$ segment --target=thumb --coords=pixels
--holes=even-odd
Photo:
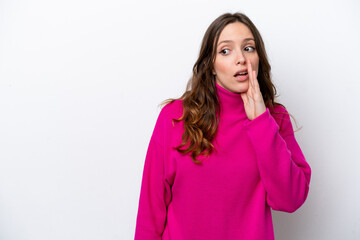
[[[242,99],[244,103],[244,104],[248,104],[248,97],[246,92],[244,92],[240,94]]]

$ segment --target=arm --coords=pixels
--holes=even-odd
[[[146,155],[143,173],[140,195],[138,212],[135,233],[135,240],[161,240],[165,226],[167,213],[167,205],[169,204],[171,196],[169,184],[165,180],[164,153],[164,149],[162,145],[159,141],[162,127],[159,120],[162,116],[160,115],[151,138]]]
[[[289,116],[284,108],[281,107],[284,114],[280,114],[281,121],[279,126],[270,113],[268,109],[262,114],[251,121],[246,121],[245,125],[248,135],[256,153],[260,176],[267,194],[266,199],[269,206],[275,210],[289,212],[295,212],[305,201],[308,194],[311,174],[311,170],[295,138]]]

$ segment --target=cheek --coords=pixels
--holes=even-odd
[[[255,71],[258,72],[259,63],[259,59],[257,56],[255,57],[251,60],[252,64],[253,70],[257,70]]]
[[[217,61],[219,62],[215,62],[214,66],[215,70],[218,74],[223,74],[227,72],[229,67],[228,68],[229,64],[228,64],[224,61]]]
[[[254,67],[254,68],[258,74],[258,72],[259,64],[257,62]]]

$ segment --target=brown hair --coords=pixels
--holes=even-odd
[[[215,79],[212,72],[216,55],[216,48],[219,37],[222,31],[229,23],[240,22],[246,25],[254,36],[256,49],[259,57],[258,80],[261,92],[266,106],[271,110],[276,105],[282,105],[274,101],[276,93],[276,89],[271,80],[270,72],[271,67],[268,61],[267,56],[262,38],[258,30],[249,18],[244,13],[225,13],[213,21],[208,28],[203,38],[198,59],[193,67],[193,74],[188,83],[185,92],[179,99],[183,99],[183,113],[182,117],[178,119],[173,119],[176,121],[184,121],[184,132],[182,136],[182,143],[174,149],[184,154],[191,153],[192,160],[196,163],[202,163],[196,159],[200,154],[209,155],[214,149],[212,142],[215,136],[219,121],[217,114],[220,109],[219,103],[216,91]],[[174,101],[176,99],[167,99],[164,104]]]

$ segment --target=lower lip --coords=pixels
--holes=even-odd
[[[239,75],[234,78],[238,81],[244,81],[248,79],[248,74],[244,75]]]

